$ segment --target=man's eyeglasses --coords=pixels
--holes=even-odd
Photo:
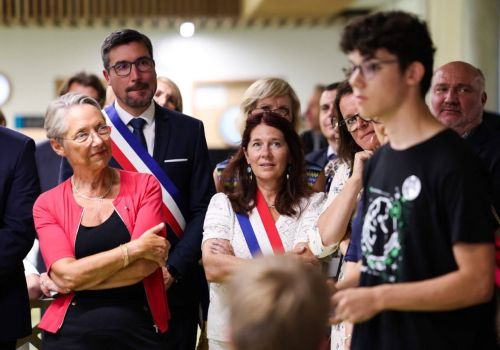
[[[366,123],[371,122],[370,120],[366,120],[362,118],[359,114],[356,114],[348,118],[344,119],[343,119],[336,123],[337,127],[343,126],[345,125],[348,131],[352,133],[358,129],[360,124],[359,122],[362,121]]]
[[[360,73],[365,79],[369,80],[373,78],[376,73],[380,70],[383,64],[388,64],[397,63],[399,59],[383,60],[372,59],[362,63],[358,65],[351,65],[350,67],[346,67],[342,69],[344,73],[347,80],[349,80],[356,70],[360,69]]]
[[[79,143],[84,143],[89,140],[93,140],[93,134],[97,134],[102,140],[107,140],[109,137],[111,131],[111,127],[107,125],[102,125],[97,128],[97,129],[91,131],[95,131],[93,133],[88,131],[81,131],[76,134],[73,138],[66,138],[58,137],[58,139],[62,140],[66,140],[73,141]]]
[[[124,77],[129,75],[134,64],[139,72],[150,72],[155,68],[155,63],[153,59],[148,57],[141,57],[133,62],[125,61],[119,61],[114,65],[109,67],[109,69],[114,69],[115,73],[119,76]]]
[[[261,108],[257,108],[249,112],[248,114],[249,118],[250,116],[254,116],[261,113],[267,112],[271,112],[279,114],[282,117],[287,117],[290,115],[290,111],[289,109],[285,107],[281,107],[276,109],[272,109],[265,107]]]

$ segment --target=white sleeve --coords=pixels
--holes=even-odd
[[[207,210],[203,227],[203,242],[206,240],[215,238],[231,240],[233,236],[233,231],[235,215],[228,197],[222,193],[217,193],[212,197]]]
[[[308,212],[305,218],[303,226],[298,230],[302,230],[306,235],[306,239],[308,243],[309,248],[314,255],[319,258],[322,258],[330,255],[338,249],[339,244],[333,244],[328,246],[324,246],[319,232],[318,225],[318,220],[320,215],[323,211],[325,207],[324,203],[328,200],[325,197],[321,198],[316,195],[312,196],[312,200],[308,207]]]
[[[32,274],[39,275],[40,275],[38,271],[33,264],[32,264],[26,259],[24,259],[23,262],[25,272],[25,276],[32,275]]]

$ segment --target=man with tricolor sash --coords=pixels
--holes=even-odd
[[[201,266],[198,262],[201,256],[202,227],[208,203],[214,191],[203,124],[199,120],[162,108],[152,101],[156,88],[156,74],[151,42],[149,38],[135,30],[121,29],[113,32],[104,41],[101,51],[104,68],[103,72],[104,76],[116,95],[116,101],[104,109],[109,124],[112,128],[111,136],[114,161],[125,170],[151,173],[158,179],[162,188],[165,216],[167,223],[167,235],[172,247],[164,271],[164,276],[171,315],[165,343],[167,349],[195,349],[200,294],[203,290],[204,274]]]

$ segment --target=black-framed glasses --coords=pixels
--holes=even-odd
[[[362,118],[359,114],[356,114],[352,116],[344,119],[343,119],[336,123],[337,127],[343,126],[345,125],[348,131],[352,133],[358,129],[360,124],[359,122],[362,121],[366,123],[371,122],[371,120],[367,120]]]
[[[248,116],[254,116],[262,113],[269,112],[275,113],[281,115],[279,116],[287,118],[286,117],[290,116],[290,111],[289,109],[285,107],[281,107],[276,109],[272,109],[265,107],[261,108],[257,108],[253,110],[248,113]]]
[[[134,64],[139,72],[150,72],[155,68],[155,63],[153,59],[149,57],[141,57],[133,62],[125,61],[119,61],[114,65],[109,67],[109,69],[114,69],[115,73],[119,76],[124,77],[129,75]]]
[[[93,138],[92,134],[97,134],[102,140],[106,140],[108,139],[111,132],[111,126],[106,125],[102,125],[97,128],[98,129],[93,129],[90,131],[81,131],[76,134],[73,138],[66,138],[58,137],[58,139],[62,140],[66,140],[73,141],[79,143],[84,143],[90,139],[91,141]]]
[[[365,79],[369,80],[373,78],[377,72],[381,69],[382,65],[386,64],[390,64],[399,62],[398,59],[382,60],[376,59],[372,59],[361,63],[361,64],[357,65],[353,65],[346,67],[342,69],[344,73],[347,80],[349,80],[355,71],[359,69],[360,73]]]

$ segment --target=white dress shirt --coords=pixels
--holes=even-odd
[[[144,126],[143,131],[145,138],[147,146],[147,150],[150,155],[153,155],[155,135],[155,121],[154,117],[155,111],[155,105],[152,101],[150,106],[138,117],[143,119],[147,122]],[[117,101],[115,100],[114,105],[119,117],[127,126],[132,133],[133,129],[128,123],[135,117],[126,111],[121,107]]]

